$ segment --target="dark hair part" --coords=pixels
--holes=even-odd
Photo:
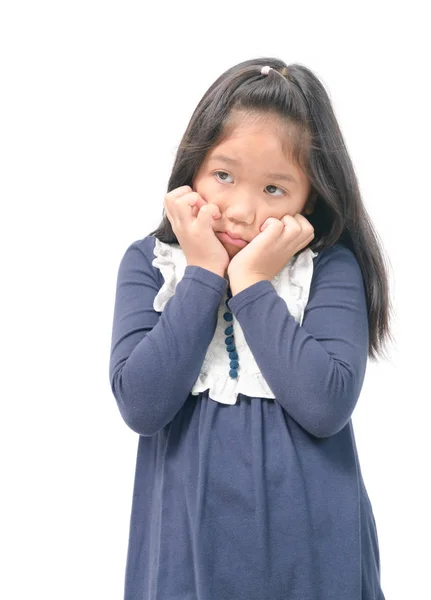
[[[315,229],[315,237],[308,247],[319,253],[340,241],[354,252],[362,272],[366,293],[369,327],[369,344],[368,355],[371,360],[376,360],[378,354],[384,355],[383,349],[388,339],[393,340],[389,324],[392,308],[389,292],[389,279],[380,241],[362,201],[359,185],[327,92],[314,73],[301,64],[288,65],[276,58],[261,57],[239,63],[222,74],[208,89],[197,105],[178,148],[166,193],[186,184],[193,188],[193,181],[208,150],[219,144],[226,134],[234,110],[246,115],[278,116],[292,134],[288,140],[293,160],[299,164],[308,178],[315,199],[314,212],[307,217]],[[149,233],[165,243],[179,243],[164,210],[163,218],[157,229]],[[266,65],[273,67],[266,76],[261,74],[261,68]]]

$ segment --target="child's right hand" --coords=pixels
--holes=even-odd
[[[215,234],[213,228],[213,222],[221,217],[218,207],[213,204],[209,204],[196,192],[189,186],[181,186],[166,194],[164,201],[164,207],[172,228],[185,255],[189,266],[200,266],[217,273],[223,278],[230,261],[228,253]]]

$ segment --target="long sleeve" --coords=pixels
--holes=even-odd
[[[245,338],[263,375],[278,401],[289,415],[302,427],[315,437],[328,437],[340,431],[350,419],[359,397],[365,375],[368,351],[368,319],[364,284],[359,264],[353,252],[340,243],[322,252],[315,260],[309,298],[301,327],[290,313],[286,304],[268,280],[260,281],[246,288],[231,298],[228,304],[243,330]]]
[[[120,263],[117,280],[112,333],[109,372],[111,388],[123,419],[131,429],[142,435],[153,435],[171,421],[186,400],[198,376],[207,350],[215,331],[219,304],[228,284],[227,280],[213,272],[197,266],[187,266],[183,277],[176,286],[174,295],[169,299],[161,313],[154,310],[153,302],[164,280],[157,268],[152,265],[155,237],[148,236],[129,245]]]

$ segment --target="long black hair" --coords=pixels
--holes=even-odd
[[[348,153],[328,95],[323,85],[311,70],[300,64],[287,65],[278,58],[262,57],[239,63],[226,71],[210,86],[197,105],[178,148],[168,185],[167,193],[180,186],[192,184],[208,150],[220,143],[225,135],[229,118],[233,110],[253,115],[276,115],[294,131],[288,142],[294,159],[307,175],[316,200],[313,213],[307,217],[315,229],[315,237],[308,247],[319,253],[339,241],[353,251],[361,268],[366,292],[369,328],[369,344],[368,355],[371,360],[377,360],[377,354],[384,355],[383,349],[388,339],[392,339],[389,324],[392,308],[389,290],[389,279],[381,243],[363,203],[356,175]],[[165,243],[179,243],[164,210],[163,218],[156,230],[149,233]],[[266,65],[274,68],[266,75],[261,75],[261,68]]]

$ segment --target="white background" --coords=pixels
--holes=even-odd
[[[108,368],[116,278],[120,260],[129,244],[146,236],[159,222],[176,148],[198,101],[212,82],[230,66],[252,57],[271,56],[310,67],[328,90],[357,173],[364,200],[388,256],[395,315],[393,326],[396,346],[390,350],[390,360],[370,365],[353,419],[364,478],[377,522],[381,556],[382,586],[387,600],[431,598],[429,575],[430,558],[429,425],[430,384],[429,223],[431,216],[429,182],[430,140],[429,35],[424,2],[314,3],[185,2],[160,4],[126,1],[22,2],[4,1],[0,15],[0,124],[2,303],[1,535],[2,565],[0,596],[6,599],[122,599],[133,481],[138,437],[122,420],[109,385]]]

